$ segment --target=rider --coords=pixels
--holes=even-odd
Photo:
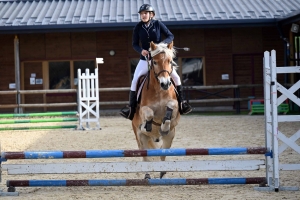
[[[174,36],[164,24],[160,21],[154,19],[155,11],[151,5],[147,4],[143,4],[140,8],[138,13],[140,14],[141,21],[134,27],[133,34],[133,38],[132,45],[135,51],[137,51],[140,55],[140,59],[138,64],[135,70],[133,79],[131,85],[131,89],[129,97],[129,105],[121,109],[120,114],[124,117],[132,120],[135,112],[137,104],[136,87],[138,79],[143,75],[147,74],[148,70],[148,63],[146,60],[146,56],[150,57],[149,50],[151,41],[158,44],[158,43],[163,42],[168,44],[172,42],[174,38]],[[177,98],[179,105],[179,110],[181,114],[186,114],[192,111],[192,107],[185,101],[183,100],[182,93],[182,87],[180,78],[175,69],[171,74],[172,78],[175,83],[177,92]],[[161,32],[166,38],[162,41],[161,37]],[[141,41],[141,47],[139,44]]]

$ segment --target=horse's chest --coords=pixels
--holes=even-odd
[[[160,100],[156,102],[152,102],[154,103],[150,106],[156,115],[164,115],[166,111],[166,108],[170,100],[171,99],[160,99]]]

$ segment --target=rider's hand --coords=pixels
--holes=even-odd
[[[144,56],[146,56],[150,53],[146,50],[142,50],[141,54]]]

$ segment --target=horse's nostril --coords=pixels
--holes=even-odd
[[[169,86],[170,86],[169,83],[160,83],[161,88],[164,90],[168,90]]]

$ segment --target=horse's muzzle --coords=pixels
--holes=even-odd
[[[168,83],[160,83],[161,88],[164,90],[168,90],[171,84],[171,81],[166,82]]]

